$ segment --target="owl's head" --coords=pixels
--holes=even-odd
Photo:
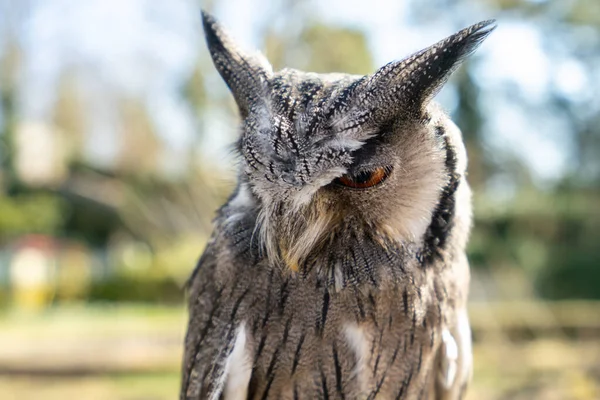
[[[362,76],[308,73],[290,69],[274,72],[263,56],[242,51],[212,17],[203,12],[203,21],[209,50],[217,69],[234,95],[242,120],[238,147],[242,161],[239,190],[230,203],[232,207],[246,207],[258,210],[257,225],[263,248],[272,261],[282,260],[294,271],[307,260],[331,253],[333,248],[353,246],[352,240],[369,240],[374,243],[424,243],[435,219],[444,218],[436,214],[454,194],[466,168],[466,157],[459,130],[431,100],[460,63],[475,50],[494,28],[493,21],[478,23],[400,61],[391,62],[370,75]]]

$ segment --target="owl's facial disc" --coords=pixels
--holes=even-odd
[[[464,59],[474,51],[495,27],[494,21],[484,21],[464,29],[404,59],[389,63],[370,75],[315,74],[286,69],[275,73],[264,57],[243,51],[212,17],[204,12],[203,21],[208,47],[216,68],[232,92],[242,117],[242,133],[238,148],[243,157],[243,179],[259,200],[257,224],[269,261],[282,260],[293,270],[316,253],[326,256],[326,243],[335,243],[335,230],[357,234],[368,231],[398,240],[410,241],[423,236],[439,203],[441,192],[458,173],[454,160],[459,142],[437,134],[438,129],[452,131],[443,116],[436,121],[431,115],[444,115],[442,111],[430,113],[431,100]]]

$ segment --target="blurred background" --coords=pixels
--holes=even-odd
[[[215,210],[231,192],[236,164],[229,147],[236,137],[237,114],[231,97],[214,69],[203,42],[199,10],[201,6],[214,13],[248,49],[262,49],[277,69],[286,66],[320,72],[369,73],[387,62],[405,56],[481,19],[497,18],[499,27],[437,97],[462,129],[470,156],[469,179],[475,194],[475,225],[469,249],[473,277],[470,309],[474,334],[475,372],[468,399],[600,399],[600,1],[594,0],[341,0],[170,1],[124,0],[0,0],[0,399],[177,399],[181,346],[185,325],[183,284],[203,249]]]

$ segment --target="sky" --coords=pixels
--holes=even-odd
[[[117,150],[119,141],[115,128],[118,118],[113,90],[133,96],[143,96],[160,135],[171,151],[164,161],[165,167],[177,172],[177,157],[191,145],[197,128],[190,110],[177,93],[183,80],[191,74],[199,56],[207,57],[201,36],[198,2],[190,0],[172,0],[165,2],[150,0],[89,0],[76,2],[69,0],[34,1],[20,29],[25,59],[21,80],[23,117],[29,121],[49,121],[58,79],[64,71],[83,70],[87,76],[84,81],[84,99],[92,110],[86,152],[89,158],[99,164],[109,163]],[[483,89],[489,121],[487,143],[490,147],[513,151],[533,170],[535,178],[542,182],[555,180],[568,171],[571,144],[568,129],[556,129],[562,122],[550,114],[543,120],[532,120],[525,111],[494,96],[494,91],[506,85],[515,85],[533,103],[542,102],[557,75],[560,89],[568,96],[576,96],[587,88],[586,76],[577,60],[565,60],[558,65],[551,65],[544,51],[542,35],[533,25],[513,20],[500,20],[498,28],[478,51],[479,62],[476,78]],[[334,0],[326,2],[312,0],[302,5],[324,22],[361,29],[365,32],[376,65],[382,65],[435,42],[459,29],[441,15],[425,26],[417,25],[405,2],[393,0]],[[260,28],[269,23],[281,31],[303,23],[293,18],[273,18],[273,10],[285,9],[280,0],[223,0],[216,3],[212,10],[245,48],[261,48]],[[228,146],[234,139],[236,126],[217,110],[204,126],[210,134],[203,139],[206,148],[202,156],[220,160],[228,151]],[[489,18],[489,11],[474,6],[465,17],[465,25]],[[455,104],[451,91],[443,91],[438,99],[450,112]],[[215,72],[208,82],[221,91],[224,87]]]

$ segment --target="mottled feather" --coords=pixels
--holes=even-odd
[[[181,399],[461,399],[471,374],[470,334],[466,309],[469,275],[465,251],[471,220],[470,189],[465,179],[466,155],[460,131],[432,99],[449,76],[495,27],[491,21],[478,23],[400,61],[392,62],[369,76],[308,73],[291,69],[274,72],[262,56],[243,52],[211,16],[202,13],[207,42],[215,66],[236,98],[241,117],[241,133],[237,146],[241,161],[237,189],[216,215],[214,233],[189,282],[189,320],[183,365]],[[360,185],[348,186],[345,182],[361,181]]]

